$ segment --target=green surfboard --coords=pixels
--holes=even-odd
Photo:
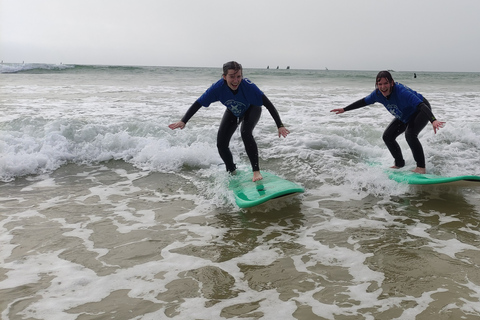
[[[409,171],[392,170],[388,170],[387,172],[390,179],[401,183],[405,183],[415,185],[420,185],[439,184],[455,182],[463,181],[467,181],[480,182],[480,176],[468,175],[449,177],[442,176],[430,174],[420,174]]]
[[[234,194],[236,203],[240,208],[247,208],[259,205],[273,199],[292,194],[304,192],[304,188],[293,182],[281,178],[271,173],[263,171],[261,173],[264,179],[254,182],[252,181],[253,173],[237,170],[237,174],[230,179],[228,187]]]

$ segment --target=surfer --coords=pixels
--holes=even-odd
[[[286,137],[290,132],[285,128],[277,111],[273,104],[259,88],[247,78],[243,78],[243,70],[241,65],[233,60],[224,64],[222,78],[205,91],[190,107],[180,121],[169,125],[172,130],[179,128],[183,129],[189,120],[202,106],[207,107],[214,102],[219,101],[227,107],[221,121],[217,136],[217,147],[220,155],[226,166],[226,170],[232,174],[235,174],[236,167],[229,146],[230,140],[238,126],[241,122],[241,136],[252,167],[253,173],[252,181],[257,181],[263,178],[260,172],[258,157],[258,148],[255,140],[253,136],[253,131],[260,117],[262,109],[261,106],[264,105],[270,113],[276,124],[278,129],[278,136]]]
[[[413,156],[418,167],[411,171],[422,174],[426,173],[423,148],[417,136],[430,120],[435,133],[444,126],[445,122],[438,121],[432,113],[430,104],[423,96],[404,85],[394,81],[390,72],[386,71],[382,71],[377,74],[375,85],[375,90],[369,95],[343,108],[334,109],[330,111],[338,114],[370,105],[376,102],[383,104],[388,111],[395,117],[385,130],[383,135],[383,139],[395,161],[394,165],[390,168],[398,169],[404,166],[405,163],[400,146],[396,141],[397,137],[405,131],[406,140],[412,151]]]

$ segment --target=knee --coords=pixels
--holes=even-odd
[[[252,131],[243,129],[241,131],[241,136],[243,141],[247,141],[255,139],[253,137],[253,135]]]
[[[225,141],[225,139],[217,139],[217,143],[216,143],[218,151],[219,150],[228,149],[229,145],[229,141]]]
[[[385,133],[382,136],[383,141],[387,144],[389,144],[391,142],[395,141],[395,138],[390,135],[389,135]]]
[[[248,138],[253,136],[252,132],[243,130],[242,132],[241,130],[241,137],[244,138]]]
[[[415,143],[415,142],[419,141],[418,138],[418,134],[417,134],[410,132],[406,132],[405,135],[406,140],[409,144],[413,142]]]

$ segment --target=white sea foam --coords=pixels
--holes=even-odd
[[[393,162],[380,137],[391,116],[379,105],[336,115],[328,112],[362,98],[373,89],[374,72],[345,72],[245,70],[274,103],[291,134],[286,138],[278,138],[274,122],[266,109],[254,133],[259,144],[261,167],[306,187],[305,193],[277,206],[273,204],[257,210],[238,210],[226,185],[229,178],[217,153],[216,142],[217,127],[225,108],[218,103],[198,111],[183,130],[169,130],[168,124],[178,120],[208,85],[220,77],[220,69],[88,67],[36,67],[15,66],[2,71],[2,98],[0,128],[0,209],[0,258],[3,268],[0,287],[9,296],[1,318],[75,319],[81,316],[123,316],[137,319],[184,318],[224,319],[229,318],[296,319],[346,317],[364,319],[411,319],[427,313],[465,316],[479,316],[478,249],[480,198],[476,188],[417,188],[389,180],[385,171]],[[471,81],[452,83],[452,75],[427,73],[412,81],[408,73],[395,73],[395,78],[427,96],[437,117],[448,124],[435,135],[430,125],[421,134],[429,172],[446,175],[480,175],[478,75],[465,74]],[[230,143],[237,165],[242,169],[250,168],[238,130]],[[403,136],[399,138],[408,167],[416,166]]]

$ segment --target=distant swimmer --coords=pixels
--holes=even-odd
[[[205,91],[191,106],[180,121],[169,125],[169,128],[173,130],[178,128],[183,129],[189,120],[202,106],[208,107],[213,103],[219,101],[226,106],[226,108],[217,133],[217,146],[219,154],[226,166],[226,170],[232,174],[235,174],[236,168],[229,146],[230,140],[240,123],[241,125],[241,135],[245,148],[248,157],[252,166],[253,176],[252,181],[257,181],[263,178],[260,172],[257,142],[253,136],[253,131],[260,117],[262,110],[261,105],[265,106],[270,113],[277,126],[279,137],[286,137],[290,132],[285,128],[275,107],[266,96],[253,82],[248,79],[243,78],[243,70],[241,65],[233,60],[224,64],[222,78]]]
[[[414,74],[414,78],[417,78],[417,76],[415,72]]]
[[[394,165],[390,168],[398,169],[405,166],[405,162],[399,145],[395,140],[399,135],[405,132],[405,136],[408,144],[412,151],[417,167],[412,171],[422,174],[426,173],[425,159],[422,145],[417,136],[430,120],[433,126],[434,133],[444,126],[445,122],[438,121],[432,113],[430,104],[423,96],[404,85],[394,81],[392,75],[387,71],[382,71],[377,74],[375,85],[375,90],[368,96],[355,102],[344,108],[334,109],[330,111],[339,114],[370,105],[376,102],[383,104],[391,114],[395,117],[386,129],[383,135],[383,139],[395,161]]]

